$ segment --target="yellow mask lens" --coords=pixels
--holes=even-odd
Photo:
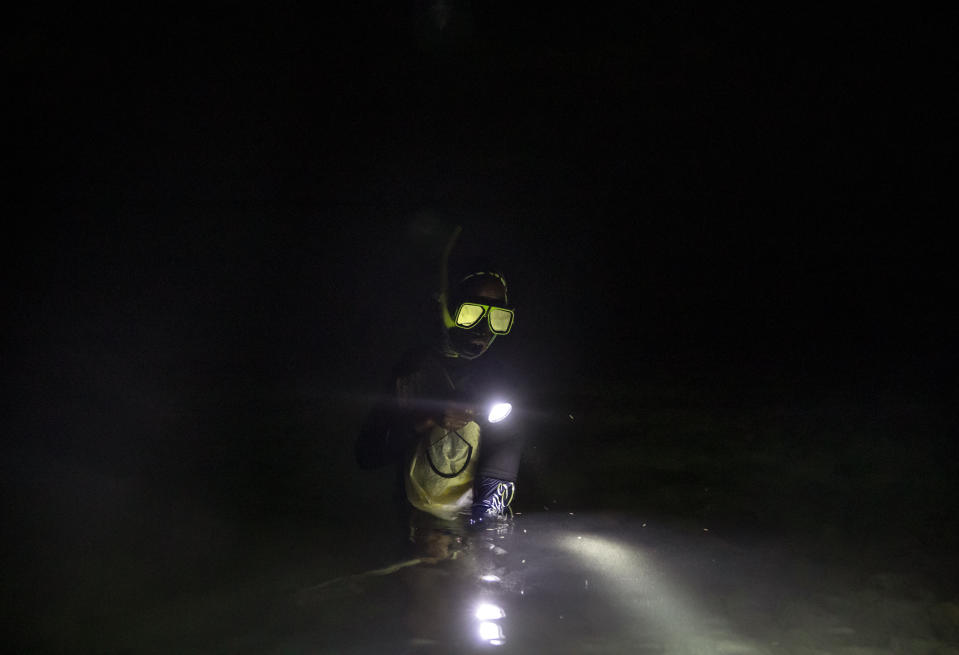
[[[469,303],[464,303],[458,310],[455,320],[456,325],[465,328],[471,327],[477,323],[482,317],[485,312],[485,308],[480,305]]]
[[[494,333],[504,334],[509,332],[513,318],[513,313],[508,310],[492,307],[489,316],[490,327]]]

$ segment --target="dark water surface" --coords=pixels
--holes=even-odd
[[[892,573],[863,578],[858,567],[824,567],[794,552],[787,544],[740,547],[704,531],[669,529],[617,513],[583,515],[555,512],[519,515],[511,525],[463,536],[452,549],[456,557],[435,562],[400,560],[370,571],[344,570],[327,579],[311,578],[307,562],[287,562],[286,579],[264,577],[251,569],[224,588],[185,596],[134,618],[108,642],[114,652],[278,653],[739,653],[836,653],[952,652],[937,633],[937,612],[947,611],[905,576]]]
[[[919,424],[933,430],[935,422],[914,407],[889,408],[882,423],[893,432],[913,425],[910,449],[883,442],[882,431],[868,432],[863,407],[818,405],[799,411],[756,402],[747,407],[684,400],[682,409],[661,390],[657,399],[632,388],[632,413],[610,411],[627,397],[609,387],[607,395],[569,400],[585,428],[542,423],[530,437],[513,521],[479,533],[459,529],[418,533],[417,546],[408,542],[409,526],[389,502],[392,478],[388,471],[360,472],[353,465],[349,440],[318,450],[307,447],[325,427],[346,430],[361,414],[365,402],[301,390],[300,401],[276,414],[238,420],[247,427],[274,425],[260,468],[233,473],[227,453],[220,469],[162,484],[144,475],[122,477],[64,461],[42,463],[24,453],[15,465],[26,542],[7,578],[22,600],[12,616],[23,617],[21,639],[29,652],[176,653],[846,653],[954,653],[959,641],[959,618],[948,521],[949,483],[922,452]],[[845,471],[843,447],[823,448],[821,431],[846,425],[848,445],[864,472]],[[804,434],[804,442],[782,437],[782,432]]]
[[[230,439],[186,450],[182,442],[165,458],[158,440],[149,456],[131,457],[126,467],[105,467],[90,453],[49,457],[23,446],[6,460],[10,521],[22,538],[9,542],[6,585],[23,652],[170,653],[810,653],[955,653],[959,639],[959,604],[954,557],[952,458],[938,435],[949,429],[949,412],[911,396],[869,404],[841,395],[784,399],[777,390],[754,389],[734,402],[713,387],[709,394],[663,384],[612,386],[542,400],[543,416],[531,425],[512,521],[489,531],[427,533],[428,549],[408,543],[409,526],[391,506],[392,473],[356,469],[349,438],[370,400],[358,394],[334,394],[306,385],[230,411],[228,423],[207,409],[143,415],[164,431],[218,428]],[[60,406],[61,417],[82,417],[83,407]]]

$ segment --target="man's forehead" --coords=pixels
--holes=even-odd
[[[473,296],[484,297],[492,299],[505,299],[505,289],[502,283],[499,279],[489,276],[476,276],[467,280],[461,285],[460,290],[464,295]]]

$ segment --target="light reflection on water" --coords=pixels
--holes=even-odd
[[[475,616],[478,620],[485,621],[499,619],[505,617],[505,613],[502,608],[494,604],[487,602],[482,602],[476,607]]]
[[[363,536],[377,549],[383,549],[383,560],[368,563],[379,568],[361,571],[369,556],[353,558],[353,573],[311,581],[312,572],[300,570],[293,587],[275,591],[262,587],[263,577],[204,597],[191,596],[154,611],[117,638],[118,648],[103,648],[98,652],[216,652],[272,654],[335,653],[339,655],[447,653],[646,653],[739,655],[796,652],[865,652],[895,629],[900,616],[925,610],[917,605],[894,604],[876,593],[871,611],[888,612],[880,618],[859,619],[865,596],[829,580],[817,580],[809,561],[798,560],[789,548],[735,546],[697,529],[669,529],[619,515],[569,516],[553,514],[518,516],[513,524],[478,533],[444,529],[420,533],[429,547],[414,558],[390,562],[384,544],[386,530]],[[317,567],[323,567],[331,545],[325,541],[318,546]],[[916,639],[930,641],[930,632],[917,623]],[[344,550],[357,543],[331,544]],[[326,574],[344,569],[324,567]]]
[[[724,652],[745,653],[763,652],[723,624],[698,611],[693,600],[670,583],[645,551],[640,540],[613,539],[603,534],[591,534],[587,520],[556,515],[526,515],[479,533],[420,530],[418,537],[433,552],[447,553],[445,558],[430,557],[396,571],[396,575],[356,579],[360,591],[354,601],[367,607],[393,602],[401,608],[402,624],[391,637],[398,652],[477,653],[495,646],[497,652],[623,652],[693,652],[718,638],[733,646]],[[341,632],[343,652],[370,653],[383,646],[362,642],[369,634]]]
[[[479,625],[478,635],[481,640],[487,642],[492,645],[503,645],[505,641],[502,628],[499,624],[489,621],[482,621]]]

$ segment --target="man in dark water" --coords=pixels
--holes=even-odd
[[[508,299],[508,285],[501,271],[482,261],[472,262],[449,289],[446,283],[446,261],[456,233],[444,256],[442,289],[438,297],[443,328],[436,342],[409,350],[393,371],[389,396],[373,408],[355,444],[358,464],[365,469],[397,464],[404,504],[411,509],[413,525],[451,524],[462,517],[474,527],[508,518],[520,461],[522,439],[516,415],[511,410],[518,400],[514,376],[509,374],[506,364],[488,353],[496,338],[508,334],[515,318]]]

